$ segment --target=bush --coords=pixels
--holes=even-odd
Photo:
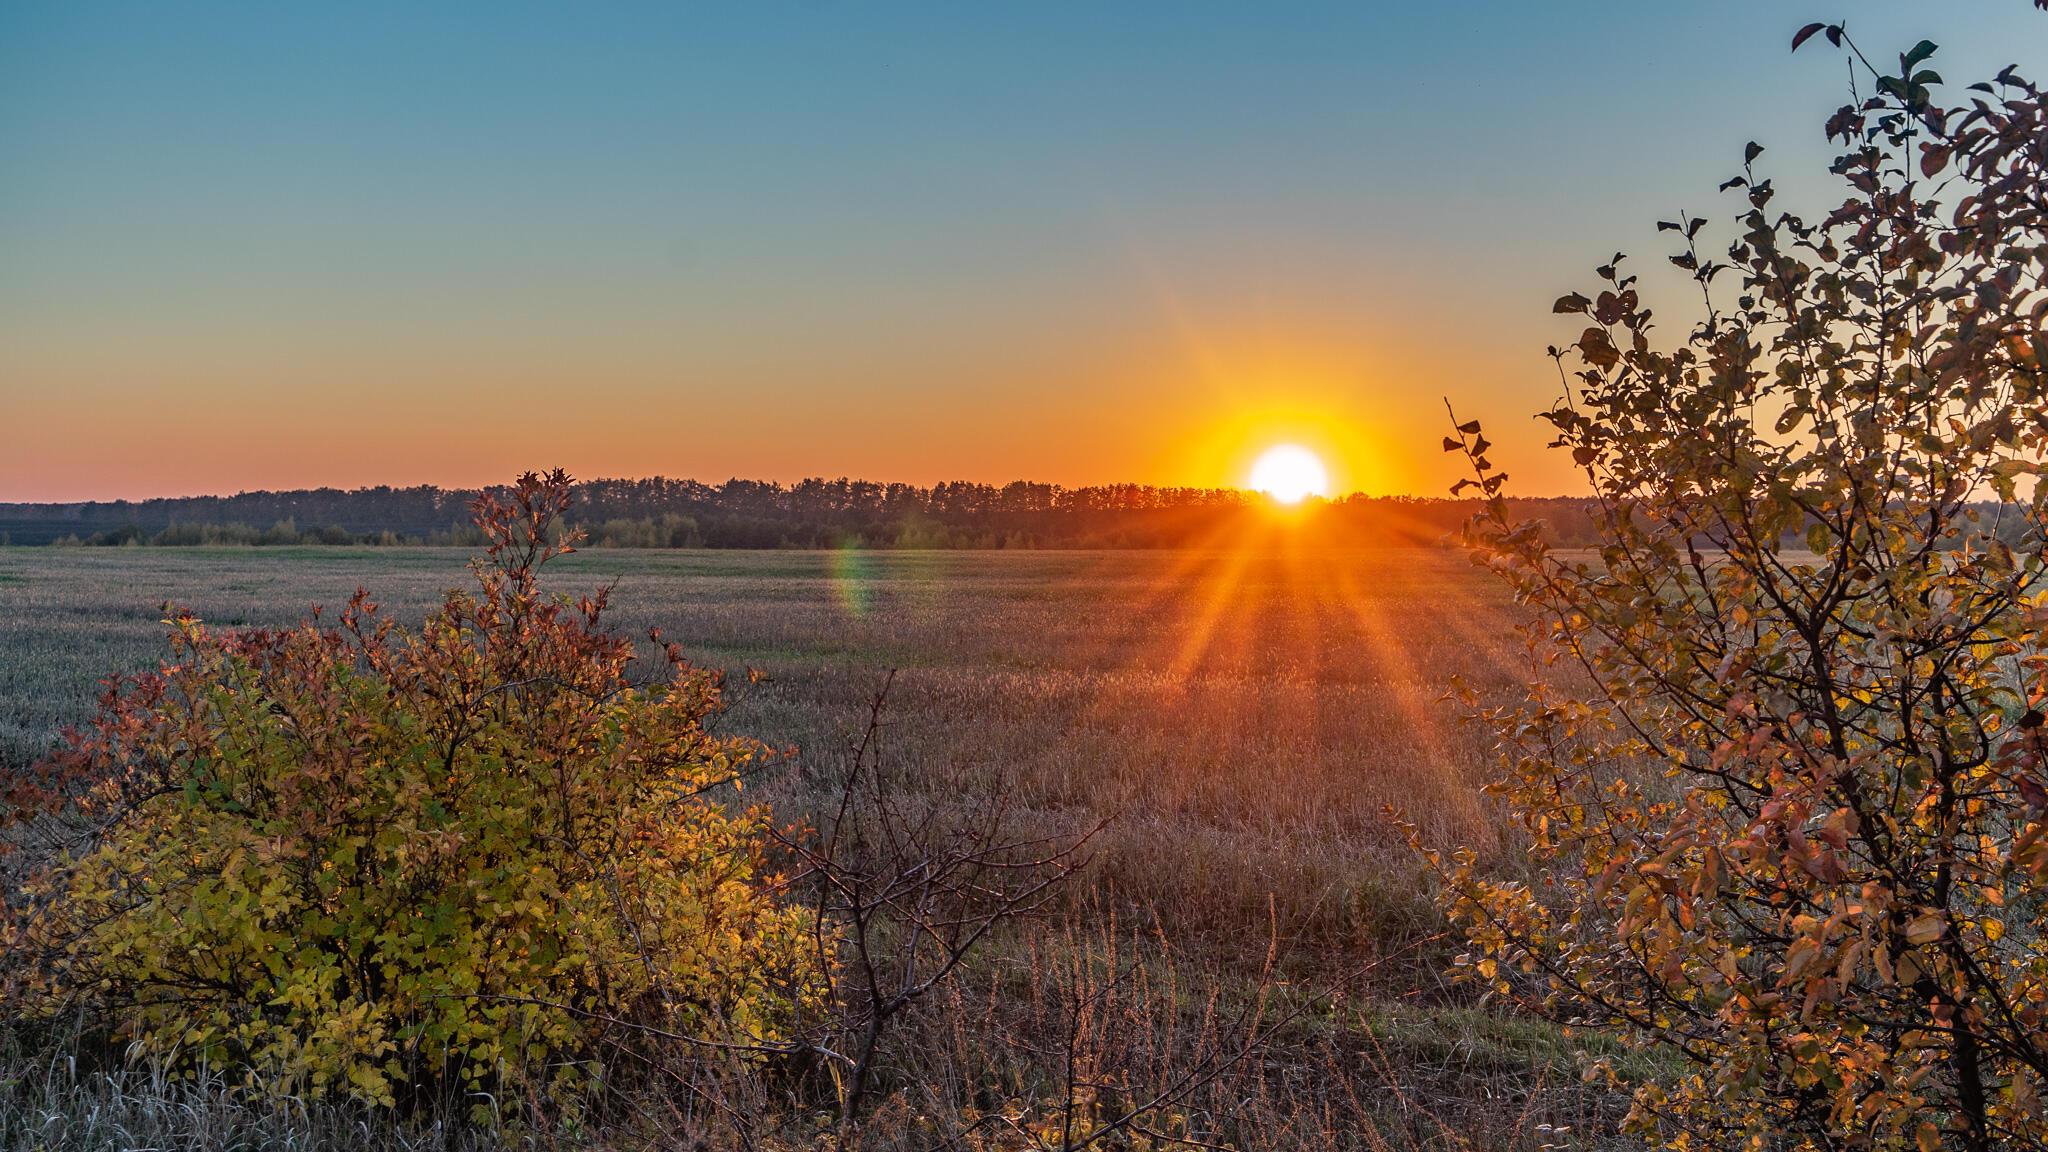
[[[604,593],[572,603],[542,594],[539,567],[568,548],[553,530],[570,497],[560,472],[476,503],[489,552],[474,565],[475,591],[452,591],[416,632],[398,627],[359,591],[335,624],[219,635],[185,614],[171,619],[174,659],[155,674],[109,688],[95,721],[8,797],[18,840],[67,832],[68,843],[33,860],[7,908],[5,1003],[18,1014],[78,1005],[112,1037],[160,1060],[235,1070],[278,1091],[338,1093],[389,1106],[407,1094],[501,1085],[571,1090],[652,1029],[747,1049],[771,1044],[803,997],[815,944],[802,911],[780,904],[760,866],[764,813],[728,811],[715,794],[736,789],[755,748],[707,730],[722,683],[664,645],[665,673],[645,689],[626,679],[633,646],[603,630]]]
[[[1473,944],[1463,971],[1495,991],[1615,1036],[1683,1073],[1638,1082],[1632,1126],[1677,1148],[2035,1149],[2048,1143],[2048,746],[2041,737],[2047,703],[2048,376],[2041,320],[2048,311],[2048,95],[2009,69],[1954,106],[1940,106],[1924,40],[1828,121],[1841,193],[1813,223],[1777,209],[1751,143],[1741,172],[1723,186],[1741,199],[1725,249],[1692,217],[1662,223],[1703,302],[1681,340],[1664,340],[1619,257],[1600,268],[1597,295],[1566,295],[1555,310],[1588,315],[1561,404],[1546,416],[1596,492],[1604,546],[1591,558],[1552,552],[1534,525],[1514,523],[1477,422],[1460,425],[1445,447],[1467,454],[1489,504],[1473,543],[1541,618],[1533,641],[1590,693],[1540,687],[1525,705],[1493,712],[1507,772],[1494,789],[1527,831],[1540,876],[1524,884],[1479,875],[1469,852],[1442,864],[1447,910]],[[1813,24],[1793,44],[1821,35],[1870,68],[1839,27]]]

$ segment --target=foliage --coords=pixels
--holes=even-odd
[[[181,1064],[240,1069],[280,1091],[332,1092],[387,1105],[407,1091],[511,1084],[565,1090],[604,1072],[604,1059],[651,1027],[741,1049],[769,1043],[807,986],[807,916],[778,902],[761,867],[764,812],[730,813],[715,793],[736,787],[755,747],[710,731],[722,683],[666,645],[664,674],[643,688],[628,681],[632,645],[603,627],[608,589],[570,604],[542,592],[540,566],[570,548],[553,530],[571,491],[559,471],[475,504],[489,546],[471,591],[451,591],[416,632],[397,627],[359,590],[337,623],[219,635],[183,613],[171,618],[173,659],[158,672],[108,689],[97,717],[39,772],[18,778],[7,806],[24,835],[74,834],[33,868],[8,906],[6,1000],[16,1013],[78,1005],[147,1054]]]
[[[1468,455],[1489,508],[1471,530],[1477,553],[1540,612],[1535,650],[1575,672],[1517,706],[1485,713],[1502,739],[1507,775],[1494,788],[1526,829],[1541,876],[1530,884],[1489,879],[1468,854],[1439,857],[1446,908],[1473,943],[1462,970],[1493,989],[1685,1062],[1684,1076],[1638,1084],[1632,1126],[1681,1148],[2036,1148],[2048,1139],[2048,904],[2048,780],[2042,715],[2048,682],[2042,542],[2048,387],[2042,376],[2048,104],[2010,68],[1954,106],[1939,105],[1927,41],[1900,55],[1896,72],[1872,67],[1838,26],[1813,25],[1875,83],[1827,121],[1845,198],[1816,223],[1776,209],[1753,143],[1731,189],[1742,201],[1725,257],[1708,254],[1701,219],[1666,221],[1704,304],[1682,341],[1664,342],[1620,256],[1599,270],[1601,290],[1559,299],[1557,312],[1590,314],[1564,391],[1549,420],[1598,495],[1605,541],[1595,557],[1557,553],[1507,512],[1480,425],[1466,422],[1444,446]],[[1998,514],[1970,503],[1993,492]]]

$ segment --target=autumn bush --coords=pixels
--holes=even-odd
[[[542,1090],[558,1102],[606,1076],[653,1034],[731,1054],[773,1049],[807,995],[817,945],[804,912],[779,900],[761,857],[766,814],[730,803],[756,748],[711,730],[722,682],[665,644],[651,681],[633,682],[633,645],[605,628],[603,592],[571,603],[543,591],[541,566],[569,547],[556,526],[571,496],[559,472],[480,499],[475,512],[489,543],[471,589],[452,591],[416,630],[397,626],[360,591],[334,622],[228,634],[173,614],[170,659],[155,673],[109,687],[96,717],[41,769],[16,779],[6,803],[21,881],[6,905],[4,998],[12,1015],[72,1013],[158,1062],[231,1071],[277,1092],[337,1094],[387,1106],[431,1092]]]
[[[1675,1148],[2022,1148],[2048,1143],[2048,773],[2048,595],[2047,385],[2042,320],[2048,313],[2048,97],[2010,68],[1948,103],[1925,41],[1879,67],[1837,26],[1811,25],[1793,42],[1827,41],[1848,56],[1858,91],[1826,122],[1839,194],[1815,220],[1782,210],[1753,143],[1725,190],[1739,200],[1726,235],[1700,217],[1666,221],[1694,309],[1672,339],[1652,319],[1645,288],[1618,257],[1600,268],[1597,292],[1564,296],[1555,310],[1589,320],[1575,345],[1557,355],[1565,396],[1546,417],[1599,498],[1603,543],[1595,555],[1560,553],[1508,513],[1480,425],[1461,424],[1445,448],[1468,455],[1491,510],[1473,528],[1475,550],[1538,612],[1534,649],[1562,669],[1520,706],[1490,711],[1506,773],[1493,790],[1527,833],[1538,874],[1527,881],[1490,874],[1467,853],[1437,856],[1446,909],[1471,942],[1462,971],[1494,992],[1630,1044],[1670,1074],[1635,1077],[1632,1127]]]

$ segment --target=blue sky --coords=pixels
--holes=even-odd
[[[1782,186],[1819,192],[1820,123],[1845,94],[1845,66],[1823,43],[1786,51],[1804,20],[1841,18],[1873,54],[1936,39],[1936,66],[1958,84],[2045,56],[2048,20],[2023,0],[1947,6],[1835,4],[981,5],[280,5],[0,3],[0,499],[111,496],[319,483],[476,482],[555,462],[585,474],[1092,481],[1223,482],[1262,439],[1319,439],[1348,487],[1435,492],[1445,477],[1429,454],[1445,394],[1509,432],[1507,459],[1540,491],[1565,486],[1526,420],[1552,393],[1542,344],[1568,337],[1546,305],[1615,249],[1659,256],[1654,221],[1682,207],[1707,212],[1747,139],[1761,140]]]

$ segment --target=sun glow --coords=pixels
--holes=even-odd
[[[1296,504],[1310,496],[1329,496],[1329,481],[1327,469],[1316,454],[1300,445],[1284,444],[1267,449],[1258,459],[1249,473],[1247,487],[1264,492],[1281,504]]]

